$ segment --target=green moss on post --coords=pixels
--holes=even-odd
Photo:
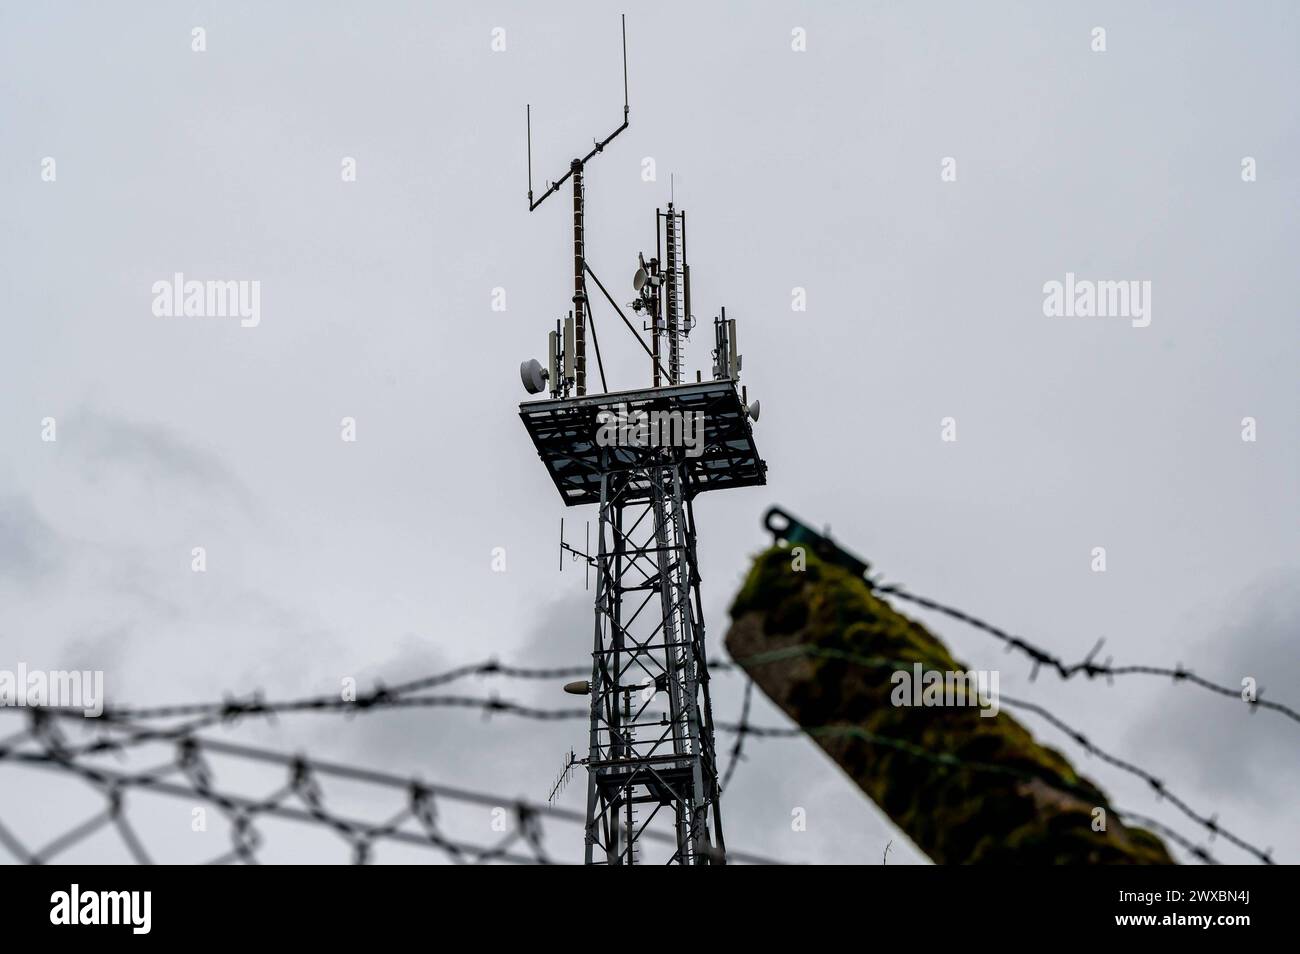
[[[891,701],[893,673],[921,662],[924,669],[958,672],[966,670],[931,633],[875,596],[861,579],[804,551],[805,568],[795,571],[791,549],[774,548],[759,556],[731,609],[733,622],[726,638],[727,650],[769,696],[797,722],[922,851],[937,863],[1098,864],[1169,864],[1173,862],[1162,842],[1148,831],[1123,826],[1101,789],[1077,773],[1063,754],[1035,742],[1030,733],[1004,711],[991,718],[968,706],[896,706]],[[1105,831],[1094,831],[1094,810],[1105,809]],[[948,755],[956,762],[936,761]]]

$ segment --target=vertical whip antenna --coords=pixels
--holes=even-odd
[[[625,15],[621,15],[622,21],[622,45],[624,102],[622,123],[603,140],[595,141],[592,149],[583,157],[575,161],[580,165],[584,165],[605,148],[617,136],[629,126],[629,112]],[[526,104],[526,123],[529,191],[528,195],[530,211],[534,210],[548,197],[562,186],[573,173],[572,163],[561,178],[548,184],[546,191],[534,202],[531,173],[531,104]]]
[[[584,215],[585,201],[583,174],[585,165],[627,127],[629,123],[625,15],[621,15],[624,100],[622,123],[603,140],[593,140],[594,146],[584,157],[572,159],[567,171],[557,180],[549,184],[540,197],[534,199],[531,171],[531,104],[526,104],[526,127],[528,174],[528,198],[530,211],[534,210],[569,179],[573,179],[573,245],[574,257],[573,280],[574,291],[572,300],[575,326],[574,380],[576,395],[586,395],[586,343],[587,303],[584,277],[586,270],[584,231]]]

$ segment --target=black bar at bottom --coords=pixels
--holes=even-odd
[[[5,937],[15,951],[23,937],[78,933],[80,941],[120,939],[130,945],[148,938],[215,943],[283,938],[337,944],[349,938],[409,937],[436,929],[439,939],[480,924],[544,934],[556,930],[556,876],[506,875],[507,883],[459,871],[454,882],[407,866],[343,871],[326,867],[170,868],[51,867],[7,869],[0,895]],[[814,926],[820,932],[850,927],[862,938],[909,935],[922,942],[943,937],[1016,938],[1023,929],[1050,928],[1072,937],[1098,934],[1184,937],[1193,931],[1228,945],[1257,933],[1274,937],[1295,920],[1288,877],[1273,867],[1008,868],[984,869],[874,865],[847,871],[771,870],[762,882],[727,865],[747,897],[770,899],[763,904],[713,905],[727,935],[771,928],[773,919]],[[75,883],[79,925],[70,923]],[[577,884],[593,889],[590,875],[575,874]],[[770,906],[781,897],[789,904],[782,912]],[[85,924],[87,920],[117,920],[117,924]]]

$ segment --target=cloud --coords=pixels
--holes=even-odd
[[[31,585],[58,571],[62,564],[59,536],[43,519],[28,496],[9,495],[0,497],[0,579],[8,579],[24,585]]]
[[[154,477],[162,477],[209,495],[223,497],[248,515],[256,514],[254,497],[250,490],[217,455],[194,444],[163,425],[133,422],[84,409],[69,424],[69,429],[78,434],[77,446],[84,448],[86,468],[91,479],[97,479],[106,469],[115,474],[134,472]]]
[[[582,749],[587,727],[582,720],[536,721],[506,714],[487,716],[478,711],[436,707],[402,712],[360,716],[350,729],[349,750],[385,764],[410,764],[436,766],[431,772],[449,778],[473,774],[485,785],[504,784],[533,800],[545,800],[546,789],[570,747]],[[500,661],[527,667],[581,666],[590,658],[589,651],[563,659],[556,645],[574,645],[575,634],[590,631],[592,608],[584,598],[552,602],[541,611],[536,627],[529,633],[520,652]],[[467,655],[461,647],[448,652],[427,636],[412,634],[404,638],[396,653],[356,673],[358,692],[368,692],[379,683],[389,686],[486,660],[489,654]],[[476,674],[420,694],[495,698],[542,709],[581,709],[584,701],[562,693],[563,680],[543,681]]]
[[[1214,796],[1230,796],[1264,809],[1278,809],[1290,803],[1300,782],[1300,765],[1295,758],[1298,725],[1279,713],[1261,709],[1254,711],[1242,703],[1214,695],[1190,685],[1166,686],[1158,695],[1158,704],[1134,730],[1135,743],[1147,748],[1158,747],[1162,760],[1182,762],[1182,776]],[[1292,573],[1264,579],[1230,602],[1231,614],[1218,623],[1188,666],[1199,675],[1237,688],[1245,678],[1255,678],[1263,698],[1298,706],[1296,686],[1300,686],[1300,656],[1295,649],[1295,638],[1300,629],[1300,575]]]

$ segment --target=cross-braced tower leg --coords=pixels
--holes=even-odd
[[[723,861],[717,778],[693,524],[681,455],[661,448],[603,455],[599,517],[591,711],[586,861],[598,864],[636,864],[645,860],[642,837],[661,816],[671,824],[669,863],[702,864]]]

